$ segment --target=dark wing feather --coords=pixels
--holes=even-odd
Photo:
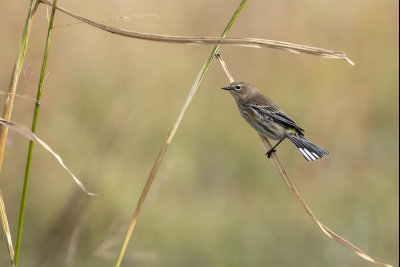
[[[263,117],[274,120],[274,121],[282,123],[288,127],[289,128],[293,128],[301,135],[303,135],[303,129],[295,123],[296,122],[292,119],[282,111],[280,110],[278,106],[274,105],[266,106],[264,105],[250,104],[250,107],[258,114]]]

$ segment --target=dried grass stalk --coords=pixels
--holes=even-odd
[[[344,52],[328,50],[314,47],[296,44],[287,42],[255,38],[236,38],[214,37],[201,37],[179,36],[175,36],[143,33],[121,29],[98,23],[73,13],[61,7],[57,6],[56,8],[60,11],[85,23],[105,31],[127,37],[151,41],[186,44],[203,45],[233,45],[259,48],[263,47],[279,49],[285,50],[294,53],[301,53],[314,55],[329,58],[340,59],[345,60],[354,66],[354,63],[348,58]],[[40,0],[43,4],[52,5],[51,1],[45,0]]]
[[[15,254],[12,242],[12,239],[10,230],[6,213],[6,211],[3,199],[4,198],[0,197],[0,215],[4,232],[6,236],[7,244],[10,258],[12,266],[14,266],[14,256]],[[1,189],[0,190],[0,196],[2,196]]]
[[[349,249],[355,253],[362,258],[366,259],[368,261],[373,262],[377,264],[382,266],[391,267],[391,265],[375,261],[363,251],[357,247],[352,244],[348,241],[334,232],[318,220],[317,218],[311,210],[300,196],[297,190],[289,176],[283,167],[283,166],[276,153],[272,153],[271,159],[274,166],[276,168],[290,190],[296,198],[297,200],[311,218],[321,229],[325,234],[343,246]],[[216,54],[215,57],[220,61],[221,65],[225,72],[226,76],[228,76],[230,82],[232,83],[234,80],[220,54]],[[272,149],[272,146],[268,139],[263,136],[259,134],[262,142],[264,146],[266,153]]]
[[[278,157],[276,153],[272,153],[271,159],[274,166],[277,169],[281,176],[300,204],[311,218],[320,228],[326,235],[337,242],[355,253],[361,257],[369,261],[377,264],[381,266],[391,267],[391,265],[375,261],[375,260],[368,255],[363,251],[345,239],[335,233],[317,219],[316,217],[299,194],[296,188],[285,170]],[[230,81],[232,83],[234,80],[220,54],[216,54],[216,57],[219,61]],[[268,139],[263,136],[259,134],[264,147],[267,152],[271,150],[272,146]]]
[[[376,261],[363,251],[354,245],[331,230],[317,219],[316,217],[299,194],[296,188],[285,170],[278,157],[276,153],[272,153],[271,159],[274,166],[278,171],[283,179],[298,201],[303,208],[311,218],[320,228],[326,235],[337,242],[350,250],[366,260],[377,264],[381,266],[392,267],[392,265],[387,264]],[[268,139],[260,135],[263,144],[266,152],[273,148],[270,143]]]

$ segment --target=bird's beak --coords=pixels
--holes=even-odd
[[[227,90],[232,90],[232,87],[230,86],[226,86],[228,87],[223,87],[220,89]]]

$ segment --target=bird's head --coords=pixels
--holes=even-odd
[[[246,82],[237,81],[230,84],[230,85],[226,87],[222,87],[221,89],[228,90],[232,95],[235,99],[244,99],[257,93],[258,92],[256,88],[252,85],[251,84]]]

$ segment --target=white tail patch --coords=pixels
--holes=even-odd
[[[303,149],[299,147],[300,148],[298,148],[303,155],[306,159],[308,161],[310,161],[311,160],[309,156]]]
[[[307,161],[315,161],[329,155],[329,152],[313,144],[309,141],[303,136],[291,132],[287,132],[287,136],[294,144],[299,150]]]
[[[318,157],[315,157],[308,149],[304,148],[304,150],[310,157],[314,162]]]

